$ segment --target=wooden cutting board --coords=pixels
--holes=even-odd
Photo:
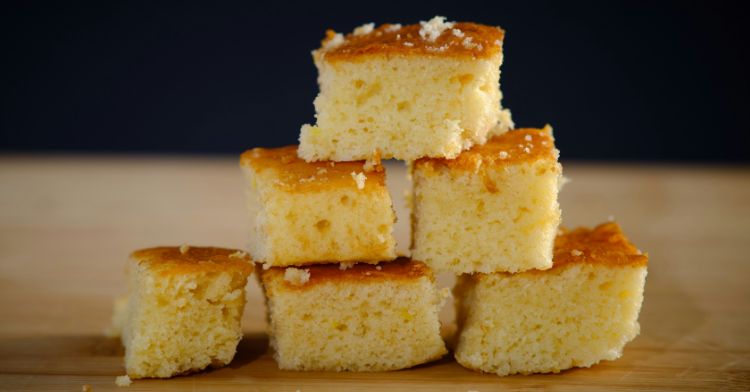
[[[573,180],[560,194],[565,226],[594,225],[614,215],[637,245],[651,254],[644,306],[641,315],[642,334],[626,348],[620,360],[551,375],[498,377],[465,370],[449,358],[412,369],[385,373],[336,373],[279,371],[267,351],[263,304],[258,287],[252,283],[243,324],[246,334],[230,367],[167,380],[137,380],[126,390],[251,390],[310,391],[421,390],[480,391],[517,389],[596,390],[750,390],[750,169],[725,167],[635,166],[565,164],[565,174]],[[226,158],[1,156],[0,161],[0,390],[81,390],[85,383],[96,391],[117,389],[113,379],[124,372],[120,342],[101,336],[110,318],[112,297],[124,291],[123,264],[132,249],[162,244],[183,244],[244,247],[247,229],[242,180],[235,158]],[[390,165],[388,175],[401,220],[396,230],[401,249],[405,249],[409,227],[399,195],[406,184],[402,166]],[[452,310],[446,306],[442,315],[448,334],[452,328]],[[451,285],[451,276],[441,276],[440,285]]]

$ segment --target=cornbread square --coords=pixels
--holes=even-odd
[[[248,180],[248,204],[252,221],[249,250],[253,258],[270,266],[281,266],[337,262],[364,262],[375,263],[396,258],[393,231],[395,217],[390,196],[385,184],[385,173],[379,161],[359,162],[306,162],[298,158],[296,146],[272,149],[255,148],[242,154],[241,166]]]
[[[446,22],[442,16],[429,21],[411,25],[385,24],[376,28],[371,24],[361,26],[345,36],[329,30],[320,48],[313,52],[314,62],[319,72],[320,93],[314,101],[317,124],[301,126],[299,155],[307,161],[327,160],[342,161],[365,159],[377,151],[384,157],[411,161],[425,156],[453,158],[472,145],[485,143],[488,134],[505,132],[512,125],[509,112],[500,109],[501,94],[499,84],[504,32],[501,28],[469,23]]]
[[[160,247],[140,250],[132,253],[128,266],[130,293],[126,304],[119,303],[118,313],[124,305],[127,312],[122,330],[122,341],[125,347],[125,364],[127,375],[131,378],[164,378],[201,370],[208,366],[219,367],[228,364],[233,358],[238,343],[242,336],[240,321],[245,303],[245,287],[248,277],[253,270],[253,265],[246,253],[237,250],[207,247],[183,247]]]
[[[557,236],[553,268],[543,271],[533,270],[515,274],[503,273],[463,275],[454,290],[457,301],[459,336],[455,354],[456,360],[464,367],[500,375],[556,372],[573,367],[588,367],[602,360],[614,360],[621,356],[624,345],[639,334],[638,315],[642,304],[648,257],[636,249],[625,237],[616,223],[607,223],[592,229],[576,229]]]
[[[426,263],[435,270],[463,273],[508,271],[514,272],[532,269],[543,269],[551,267],[554,238],[560,219],[560,209],[557,199],[562,171],[550,126],[543,129],[518,129],[494,137],[484,145],[475,147],[452,160],[442,159],[420,159],[413,163],[411,170],[413,181],[412,258]]]
[[[378,265],[356,264],[350,267],[335,265],[315,265],[308,268],[276,267],[259,272],[267,301],[270,323],[269,327],[270,345],[275,351],[274,356],[280,368],[290,370],[371,371],[383,371],[407,368],[440,358],[447,352],[440,334],[438,311],[448,293],[439,294],[431,271],[422,263],[400,258],[395,261]]]

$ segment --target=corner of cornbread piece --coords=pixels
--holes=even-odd
[[[390,196],[385,184],[385,174],[379,162],[306,162],[298,157],[296,145],[273,149],[255,148],[242,154],[240,163],[248,181],[248,202],[251,218],[250,253],[255,260],[270,266],[279,266],[352,261],[376,263],[383,260],[391,260],[396,257],[393,230],[395,217]]]
[[[270,343],[275,352],[274,356],[280,368],[288,370],[369,371],[386,371],[406,368],[438,359],[448,352],[441,337],[438,312],[444,300],[438,291],[431,271],[422,263],[400,258],[392,262],[375,265],[358,263],[343,269],[335,264],[308,266],[303,279],[297,279],[298,271],[289,276],[290,267],[284,268],[276,267],[258,272],[267,300],[270,321],[269,329]]]
[[[489,133],[506,131],[512,123],[499,104],[502,97],[499,84],[504,32],[501,28],[472,23],[448,22],[442,17],[436,17],[429,21],[405,26],[386,24],[377,27],[366,25],[345,36],[329,30],[320,48],[312,53],[319,75],[320,92],[314,102],[317,121],[316,125],[304,125],[301,130],[299,155],[307,161],[329,160],[342,161],[365,159],[375,150],[380,150],[384,159],[393,158],[411,161],[425,156],[453,158],[474,144],[484,144]]]
[[[641,253],[627,240],[616,223],[606,223],[595,228],[566,231],[557,237],[553,268],[543,271],[535,270],[514,274],[505,273],[462,275],[453,291],[457,301],[459,337],[455,355],[457,361],[465,367],[499,375],[557,372],[574,367],[588,367],[602,360],[615,360],[621,356],[624,345],[638,335],[640,327],[638,322],[647,270],[648,256]]]
[[[508,271],[514,272],[532,269],[544,269],[552,266],[552,249],[561,214],[557,198],[562,170],[550,126],[543,129],[517,129],[495,136],[484,145],[476,146],[453,159],[426,158],[418,160],[410,166],[413,180],[412,258],[426,263],[435,270],[463,273]]]
[[[248,277],[253,270],[253,263],[245,253],[234,250],[208,247],[159,247],[136,251],[132,254],[128,266],[130,294],[126,304],[127,314],[122,333],[122,340],[125,347],[125,367],[129,378],[164,378],[201,370],[209,366],[217,367],[226,365],[232,360],[238,343],[242,336],[240,321],[245,303],[245,287]]]

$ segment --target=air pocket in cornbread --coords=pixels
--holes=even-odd
[[[303,268],[287,267],[260,271],[260,278],[266,296],[270,319],[269,334],[276,361],[281,369],[294,370],[365,371],[386,371],[406,368],[438,359],[447,352],[440,334],[438,311],[444,299],[437,291],[432,273],[424,264],[401,258],[394,261],[378,265],[356,264],[350,267],[343,265],[315,265]]]
[[[565,232],[557,237],[553,268],[543,271],[533,270],[515,274],[503,273],[462,275],[454,291],[457,301],[459,336],[455,356],[459,363],[468,368],[501,375],[556,372],[573,367],[588,367],[603,360],[614,360],[621,356],[624,345],[639,334],[638,316],[642,304],[648,257],[636,249],[625,237],[616,223],[607,223],[592,229],[581,229]]]
[[[306,162],[297,157],[297,146],[270,149],[256,148],[242,154],[241,166],[248,180],[248,202],[251,218],[250,252],[254,260],[270,266],[279,266],[339,262],[366,262],[375,263],[396,258],[393,232],[395,216],[385,181],[385,173],[379,162]]]
[[[377,151],[385,158],[393,158],[410,161],[426,156],[452,158],[472,145],[484,143],[489,134],[504,132],[513,125],[509,113],[500,107],[501,94],[499,84],[504,32],[501,28],[471,23],[446,22],[441,16],[428,21],[410,25],[385,24],[375,28],[373,24],[364,25],[345,35],[329,31],[320,48],[312,53],[319,75],[320,92],[314,102],[317,124],[302,126],[299,155],[307,161],[325,160],[346,161],[365,159]]]
[[[560,219],[560,210],[557,198],[562,171],[550,126],[543,129],[517,129],[494,137],[485,144],[466,151],[453,160],[428,158],[418,160],[410,166],[413,180],[412,243],[412,258],[426,263],[435,270],[459,273],[518,271],[549,268],[552,264],[553,243]]]
[[[122,340],[125,347],[125,367],[129,378],[163,378],[201,370],[209,366],[217,367],[227,365],[234,356],[237,345],[242,336],[240,321],[245,303],[245,286],[254,266],[245,252],[229,249],[184,246],[180,247],[162,247],[139,250],[132,254],[128,267],[130,292],[126,303],[118,303],[119,312],[126,311],[122,328]]]

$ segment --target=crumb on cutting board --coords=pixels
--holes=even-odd
[[[127,387],[131,385],[132,384],[132,380],[130,379],[128,375],[122,375],[115,378],[115,384],[120,387]]]

